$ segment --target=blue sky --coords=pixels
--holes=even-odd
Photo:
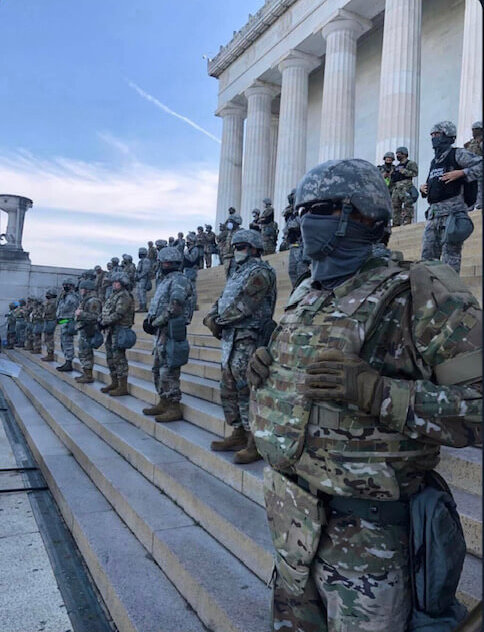
[[[67,265],[86,268],[127,251],[133,255],[144,242],[195,228],[199,223],[214,222],[219,152],[221,121],[213,115],[217,101],[217,80],[207,76],[205,54],[212,57],[262,4],[262,0],[142,0],[136,3],[131,0],[0,0],[0,22],[2,26],[2,54],[0,58],[0,114],[2,125],[0,140],[0,192],[25,195],[34,199],[34,206],[27,216],[23,240],[34,264]],[[205,134],[156,105],[153,99],[202,128]],[[1,218],[0,233],[6,222]]]

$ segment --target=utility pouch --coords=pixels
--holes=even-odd
[[[102,334],[99,330],[95,330],[93,336],[89,339],[89,343],[92,349],[97,349],[103,344],[104,340],[104,338]]]
[[[412,204],[416,202],[417,201],[419,196],[419,192],[416,187],[412,184],[412,186],[408,189],[407,194],[407,196],[409,200]]]
[[[187,364],[189,357],[189,345],[188,340],[177,341],[172,338],[168,337],[165,344],[167,364],[169,368],[177,368]]]
[[[44,325],[43,330],[45,334],[54,334],[57,323],[55,320],[46,320],[48,321],[44,321]]]
[[[150,278],[148,278],[145,285],[145,290],[149,292],[152,288],[152,283]]]
[[[167,337],[177,342],[181,342],[186,340],[187,334],[187,330],[186,325],[185,316],[177,316],[179,317],[172,318],[168,320],[167,329]]]
[[[325,514],[321,499],[311,494],[294,483],[288,478],[270,468],[265,468],[264,473],[264,494],[269,526],[275,550],[275,563],[277,572],[285,590],[292,596],[299,596],[303,594],[310,575],[310,568],[317,551],[323,524],[326,524]]]
[[[136,341],[136,334],[131,328],[120,327],[117,332],[116,339],[116,346],[121,349],[130,349],[135,345]]]
[[[459,211],[448,215],[443,239],[444,243],[460,243],[466,240],[472,233],[474,229],[474,225],[466,211]]]

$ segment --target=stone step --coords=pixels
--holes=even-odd
[[[259,546],[258,557],[253,556],[261,571],[270,575],[271,560],[269,532],[261,532],[265,517],[262,509],[213,477],[215,488],[207,489],[209,475],[202,476],[202,471],[175,451],[146,436],[135,438],[129,433],[141,432],[122,421],[104,424],[105,432],[116,439],[117,449],[124,442],[128,451],[135,452],[138,465],[144,460],[152,465],[153,483],[149,480],[74,415],[33,379],[24,375],[18,384],[47,422],[122,519],[206,625],[214,631],[258,632],[269,629],[269,592],[261,581],[228,550],[199,525],[206,522],[212,531],[218,530],[214,507],[205,510],[212,516],[204,515],[201,505],[217,505],[217,498],[225,515],[217,515],[222,537],[229,541],[228,515],[240,526],[233,545],[241,547],[241,541],[249,542],[246,548]],[[185,504],[189,504],[187,494],[194,498],[192,507],[197,506],[198,524],[177,504],[160,490],[166,475],[173,480],[174,491]],[[130,427],[125,435],[126,429],[109,427],[120,423]],[[261,540],[265,537],[264,548],[253,540],[254,536]],[[226,490],[234,496],[229,502]],[[257,514],[250,512],[248,504]],[[245,533],[252,530],[251,536]]]
[[[134,536],[55,434],[41,417],[31,402],[10,377],[0,376],[0,388],[7,400],[57,503],[65,521],[71,531],[94,581],[118,630],[133,632],[201,632],[206,629],[189,605],[157,565],[149,552]]]

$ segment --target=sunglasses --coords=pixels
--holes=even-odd
[[[250,246],[248,244],[238,243],[240,244],[236,244],[233,246],[236,251],[240,251],[245,250]]]

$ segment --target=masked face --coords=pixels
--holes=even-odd
[[[232,230],[234,228],[234,224],[232,222],[228,222],[227,224],[227,228],[228,230]]]
[[[237,264],[243,263],[250,255],[250,247],[245,244],[237,244],[234,248],[234,258]]]
[[[453,138],[447,136],[441,132],[435,132],[431,134],[431,138],[432,146],[437,157],[443,153],[452,146]]]
[[[401,153],[397,153],[396,156],[397,160],[400,162],[402,162],[406,157],[405,155]]]
[[[388,157],[384,159],[385,164],[390,165],[392,165],[393,161],[394,160],[390,157]],[[398,159],[398,154],[397,157]]]
[[[481,128],[474,128],[476,129],[472,129],[472,135],[474,139],[478,139],[482,138],[483,134],[483,129]]]

